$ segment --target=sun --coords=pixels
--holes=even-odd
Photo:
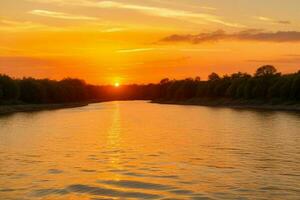
[[[119,87],[120,85],[120,83],[119,82],[115,82],[114,85],[115,87]]]

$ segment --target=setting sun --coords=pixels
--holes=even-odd
[[[115,88],[116,87],[119,87],[121,85],[119,84],[121,83],[118,82],[114,83]]]

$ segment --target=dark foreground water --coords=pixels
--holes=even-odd
[[[22,200],[32,199],[67,200],[86,199],[90,200],[127,199],[262,199],[300,199],[300,114],[294,113],[246,110],[237,110],[233,109],[151,104],[143,101],[133,101],[129,102],[111,102],[91,105],[79,108],[31,113],[22,113],[0,117],[0,200]]]

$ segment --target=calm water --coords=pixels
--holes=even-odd
[[[201,107],[151,104],[143,101],[133,101],[131,102],[114,102],[95,104],[80,108],[30,113],[22,113],[0,117],[0,199],[46,199],[57,200],[86,199],[91,200],[126,199],[262,199],[300,199],[300,113],[272,112]]]

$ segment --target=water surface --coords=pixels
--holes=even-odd
[[[152,104],[144,101],[131,101],[129,102],[112,102],[90,105],[86,107],[28,113],[21,113],[0,117],[0,199],[14,200],[41,199],[57,200],[74,199],[102,200],[115,199],[189,199],[193,200],[202,199],[300,199],[300,114],[284,112],[245,110],[239,110],[224,108],[214,108],[195,106],[185,106]]]

